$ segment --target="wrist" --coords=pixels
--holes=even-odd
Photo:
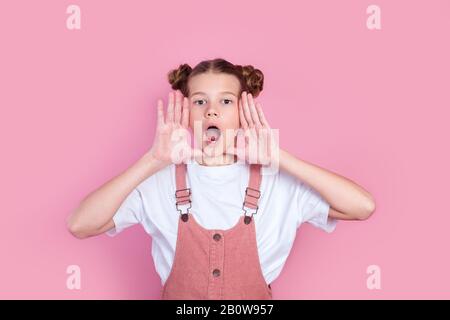
[[[149,170],[151,174],[162,169],[168,165],[170,164],[170,163],[157,159],[154,155],[152,151],[153,150],[151,150],[147,152],[137,161],[141,163]]]

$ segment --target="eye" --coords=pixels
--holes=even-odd
[[[198,100],[194,100],[194,104],[197,104],[197,102],[202,101],[206,101],[204,99],[200,99]],[[201,104],[199,105],[201,105],[205,104],[203,103]]]
[[[222,101],[228,101],[230,102],[225,104],[231,104],[233,101],[230,99],[225,99]]]

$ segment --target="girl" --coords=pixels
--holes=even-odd
[[[202,61],[193,68],[185,64],[167,74],[173,91],[169,94],[166,115],[160,99],[157,104],[157,128],[152,148],[128,169],[88,195],[67,221],[71,233],[79,239],[106,233],[112,236],[139,222],[152,238],[152,254],[156,269],[162,279],[162,299],[273,299],[270,285],[280,273],[292,247],[298,227],[305,221],[330,233],[335,229],[337,220],[366,220],[375,209],[374,200],[368,192],[350,180],[300,159],[279,148],[274,134],[265,118],[261,105],[254,100],[263,89],[263,72],[250,66],[235,65],[223,59]],[[191,147],[189,129],[193,129],[196,147]]]

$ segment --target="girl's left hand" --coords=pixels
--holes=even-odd
[[[238,156],[239,159],[244,160],[251,164],[256,164],[269,165],[274,163],[278,158],[278,133],[271,129],[266,119],[262,110],[261,104],[255,101],[251,93],[243,91],[239,100],[238,105],[241,129],[239,130],[237,138],[237,148],[232,148],[226,152]]]

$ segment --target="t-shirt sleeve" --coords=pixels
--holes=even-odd
[[[302,223],[307,222],[329,233],[331,233],[336,227],[337,219],[329,217],[329,213],[330,205],[317,191],[302,181],[296,180],[297,182],[298,194],[299,218],[297,226],[299,227]]]
[[[142,195],[139,189],[135,188],[126,198],[121,205],[114,215],[113,220],[115,225],[116,226],[106,232],[107,235],[112,237],[116,235],[125,229],[131,226],[142,222],[144,209]]]

